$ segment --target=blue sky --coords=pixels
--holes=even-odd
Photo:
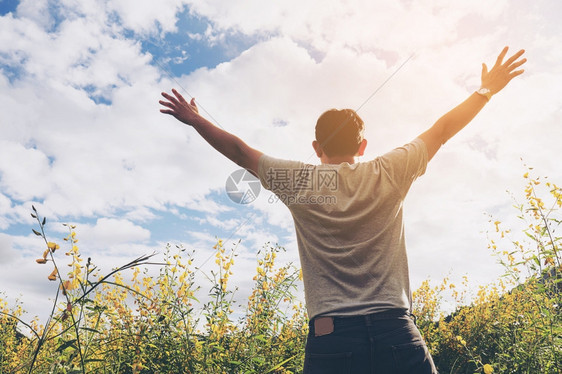
[[[235,279],[241,299],[248,293],[255,266],[255,252],[267,242],[280,243],[288,249],[281,260],[299,263],[289,211],[279,204],[271,204],[265,191],[250,205],[232,203],[225,191],[226,179],[238,167],[215,152],[190,129],[158,112],[159,93],[175,87],[187,95],[194,95],[202,111],[216,123],[270,155],[317,163],[310,145],[317,116],[330,107],[358,108],[403,62],[413,55],[399,72],[360,109],[369,142],[365,160],[408,142],[478,87],[481,62],[491,65],[504,45],[527,49],[526,73],[498,94],[468,128],[448,143],[432,161],[425,176],[415,183],[406,202],[406,227],[413,287],[425,279],[458,278],[468,274],[474,288],[497,278],[501,271],[487,249],[488,213],[510,225],[517,225],[509,193],[522,197],[524,163],[535,167],[536,173],[560,182],[562,174],[558,164],[562,100],[561,4],[557,1],[455,1],[334,1],[286,2],[168,0],[159,2],[118,0],[73,2],[41,0],[0,1],[0,239],[0,289],[12,301],[21,296],[31,314],[40,314],[54,288],[34,259],[43,252],[42,243],[32,233],[31,204],[47,217],[50,240],[61,241],[65,222],[76,224],[81,251],[105,270],[151,251],[161,251],[167,243],[180,243],[196,251],[200,266],[210,257],[215,238],[228,239],[227,246],[241,241]]]

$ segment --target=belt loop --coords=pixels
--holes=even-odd
[[[413,320],[415,326],[416,325],[417,327],[417,316],[411,312],[409,313],[412,320]]]
[[[369,314],[364,316],[365,324],[368,327],[372,326],[372,322],[371,315]]]

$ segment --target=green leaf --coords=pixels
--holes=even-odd
[[[67,348],[72,347],[76,349],[76,345],[75,347],[74,344],[76,341],[76,339],[73,339],[64,343],[60,346],[57,349],[58,352],[62,352],[63,351]]]
[[[34,229],[32,229],[33,233],[38,236],[42,236],[42,234],[36,230]]]
[[[296,355],[291,357],[290,357],[287,359],[278,364],[266,372],[264,373],[266,374],[270,373],[281,367],[288,362],[296,357]]]
[[[536,263],[539,267],[540,265],[540,260],[535,254],[532,258]]]
[[[79,328],[82,330],[91,332],[96,333],[101,333],[101,332],[92,328],[84,327]]]
[[[46,217],[44,217],[42,221],[42,225],[43,227],[46,223]]]
[[[256,339],[266,343],[268,342],[268,340],[265,336],[260,334],[261,335],[256,335],[255,337]]]
[[[532,234],[528,233],[530,232],[525,231],[525,234],[534,241],[537,242],[538,240],[536,236]]]

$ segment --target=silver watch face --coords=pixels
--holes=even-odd
[[[486,95],[486,94],[490,93],[490,90],[487,88],[480,88],[477,92],[480,94]]]

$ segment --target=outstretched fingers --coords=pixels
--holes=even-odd
[[[495,64],[494,67],[502,65],[503,59],[507,53],[507,52],[509,48],[507,45],[501,52],[498,56]]]
[[[519,61],[517,61],[509,65],[508,68],[509,71],[512,71],[516,69],[522,65],[527,61],[527,59],[523,59]]]
[[[160,109],[160,112],[170,114],[175,111],[175,109],[173,105],[169,103],[163,101],[159,101],[159,103],[163,106],[170,108],[171,109]]]
[[[175,105],[179,105],[179,104],[178,100],[174,97],[165,92],[163,92],[160,94],[170,102]],[[161,100],[160,102],[162,102]]]
[[[523,59],[519,61],[517,61],[523,54],[526,51],[522,49],[522,50],[519,51],[511,57],[505,62],[505,65],[511,68],[511,67],[515,68],[526,62],[526,59]]]
[[[517,76],[522,74],[524,71],[524,69],[519,69],[521,70],[512,71],[510,74],[510,79],[512,79]]]
[[[174,104],[168,101],[160,100],[159,99],[159,104],[163,105],[164,106],[168,106],[166,107],[173,108],[174,106]]]
[[[514,70],[516,69],[525,63],[528,59],[524,58],[520,60],[519,59],[523,54],[525,52],[524,50],[520,50],[510,58],[506,61],[505,65],[509,74],[509,76],[510,80],[524,72],[524,69]]]
[[[187,103],[183,96],[176,90],[173,87],[172,90],[173,94],[177,97],[178,101],[182,103]]]
[[[524,59],[513,64],[509,66],[508,70],[511,72],[512,71],[516,69],[520,66],[527,62],[527,59],[524,58]]]
[[[522,74],[525,70],[519,69],[527,60],[521,57],[526,52],[523,49],[519,50],[504,61],[508,51],[508,47],[506,45],[498,56],[494,65],[489,71],[485,63],[482,66],[481,81],[483,87],[488,88],[494,95],[500,91],[515,77]]]
[[[195,101],[195,98],[193,97],[190,102],[190,104],[193,108],[193,109],[197,114],[198,112],[198,108]]]
[[[191,125],[199,119],[198,109],[194,97],[188,103],[181,94],[176,89],[172,89],[171,93],[162,92],[161,94],[164,99],[158,101],[164,107],[159,109],[161,113],[168,114],[173,116],[180,121],[186,124]]]

